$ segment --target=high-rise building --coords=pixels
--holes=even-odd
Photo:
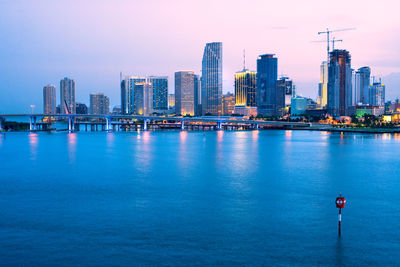
[[[341,116],[350,115],[350,108],[352,105],[352,76],[351,61],[351,57],[349,52],[345,50],[340,50],[334,49],[330,54],[330,60],[328,70],[329,75],[328,78],[328,101],[327,105],[328,111],[332,116]]]
[[[278,112],[276,102],[276,86],[278,67],[278,61],[274,54],[266,54],[258,56],[260,57],[257,60],[257,102],[258,114],[269,116],[277,115]]]
[[[80,114],[85,115],[83,114],[88,114],[88,108],[86,104],[82,103],[76,103],[76,114]]]
[[[123,79],[120,84],[121,96],[121,114],[130,114],[131,112],[131,105],[132,107],[131,100],[132,99],[131,94],[132,92],[128,90],[127,85],[128,87],[128,83],[127,79]]]
[[[90,114],[109,114],[109,108],[110,110],[109,103],[109,98],[102,93],[97,93],[95,94],[90,94]]]
[[[385,86],[383,83],[379,82],[375,82],[370,86],[369,95],[369,104],[373,106],[384,106],[385,104]]]
[[[325,108],[327,104],[328,94],[327,90],[328,86],[328,65],[326,61],[323,61],[320,67],[320,79],[318,95],[318,99],[317,103],[320,108]]]
[[[74,114],[76,113],[75,92],[75,81],[66,77],[64,79],[60,81],[60,113],[63,114]]]
[[[195,116],[201,116],[202,114],[201,95],[201,80],[199,75],[194,75],[194,112]]]
[[[354,81],[354,85],[355,87],[353,91],[354,97],[353,104],[369,104],[370,96],[370,89],[369,91],[370,81],[371,69],[368,67],[363,67],[358,69],[355,73]]]
[[[256,78],[257,72],[247,70],[246,68],[241,71],[235,73],[235,113],[244,115],[248,115],[248,110],[256,108],[257,105],[256,100]]]
[[[121,83],[121,106],[122,114],[134,114],[134,87],[135,83],[141,83],[146,82],[146,78],[144,77],[130,76],[125,76],[125,78]]]
[[[175,108],[175,94],[169,94],[168,97],[168,101],[169,109],[171,109]]]
[[[147,77],[147,82],[151,83],[153,88],[153,93],[152,108],[154,112],[164,112],[168,110],[168,77],[166,76],[151,76]]]
[[[153,98],[153,87],[151,83],[146,81],[144,82],[135,82],[133,91],[134,93],[134,100],[133,102],[134,114],[148,116],[152,114],[153,112],[152,108]]]
[[[196,84],[197,78],[193,71],[180,71],[175,73],[175,113],[183,115],[195,115],[195,92],[197,88]]]
[[[284,108],[291,105],[291,100],[293,96],[293,81],[291,80],[287,77],[281,77],[281,78],[277,80],[276,88],[276,108],[279,113],[281,113]]]
[[[229,92],[228,93],[223,95],[222,98],[222,105],[223,115],[228,116],[232,115],[234,113],[235,107],[235,101],[236,103],[235,95]]]
[[[223,84],[222,79],[222,42],[214,42],[212,43],[207,43],[204,49],[202,64],[201,92],[201,99],[202,111],[203,115],[207,114],[216,115],[220,115],[222,112],[222,86]]]
[[[56,88],[54,85],[50,84],[51,85],[44,86],[43,91],[43,106],[44,114],[56,114]]]

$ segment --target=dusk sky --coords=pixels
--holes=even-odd
[[[44,85],[55,84],[57,88],[57,105],[59,101],[59,82],[64,76],[76,80],[76,101],[89,104],[89,93],[103,92],[111,98],[111,107],[120,104],[120,90],[119,85],[120,73],[132,75],[169,75],[169,92],[174,93],[174,71],[192,70],[200,74],[203,49],[206,42],[223,41],[223,60],[224,92],[233,91],[233,74],[243,68],[243,49],[246,49],[246,67],[255,71],[257,55],[273,52],[278,58],[278,73],[292,78],[297,86],[297,93],[316,99],[321,61],[326,59],[326,44],[309,42],[315,40],[325,40],[326,36],[316,34],[324,29],[357,28],[352,31],[338,32],[335,37],[344,41],[335,46],[351,51],[352,67],[370,66],[374,76],[381,77],[400,72],[400,26],[399,5],[397,1],[324,1],[320,0],[302,1],[220,1],[212,0],[193,1],[159,0],[133,1],[76,1],[70,0],[46,1],[0,0],[0,113],[28,112],[30,103],[36,105],[35,111],[42,112],[42,90]],[[387,88],[387,100],[400,95],[400,88]]]

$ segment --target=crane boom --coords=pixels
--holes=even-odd
[[[330,42],[330,34],[334,32],[338,32],[345,31],[354,30],[357,28],[346,28],[334,30],[329,30],[329,28],[327,28],[326,31],[324,31],[318,32],[318,35],[322,34],[326,34],[327,36],[327,62],[329,62]],[[334,44],[333,42],[333,46],[334,48]]]

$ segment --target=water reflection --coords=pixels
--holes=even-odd
[[[252,139],[254,142],[258,141],[259,135],[259,130],[253,130],[252,133]]]
[[[106,144],[107,152],[108,154],[112,154],[114,146],[115,133],[111,132],[107,132],[109,133],[106,133]]]
[[[147,145],[148,143],[149,145],[151,134],[149,131],[144,131],[142,135],[143,143]]]
[[[289,148],[291,146],[292,142],[292,130],[285,130],[285,143],[284,141],[285,148]],[[287,154],[287,151],[286,152]]]
[[[331,135],[331,132],[326,131],[322,131],[320,132],[321,140],[321,145],[326,146],[329,144],[329,139]]]
[[[76,158],[76,147],[77,137],[77,133],[69,133],[67,134],[68,148],[68,153],[70,162],[74,162]]]
[[[5,133],[0,133],[0,147],[2,147],[3,141],[4,138],[5,140]]]
[[[180,143],[181,145],[185,143],[186,142],[187,134],[188,134],[187,131],[181,131],[179,136],[180,140]]]
[[[190,157],[188,156],[190,153],[189,149],[188,149],[186,144],[188,132],[186,131],[180,131],[179,136],[179,144],[178,153],[179,163],[179,167],[183,174],[183,178],[185,178],[189,177],[190,173],[189,172],[189,163]]]
[[[218,142],[222,142],[223,141],[224,131],[220,130],[222,131],[217,131],[217,140]]]
[[[142,173],[146,173],[149,171],[151,164],[152,155],[151,150],[152,147],[150,141],[151,137],[151,133],[148,131],[142,131],[138,130],[137,132],[136,139],[132,144],[133,145],[132,152],[134,155],[134,164],[138,171]]]
[[[287,140],[291,140],[292,138],[292,130],[286,130],[285,133],[285,139]]]
[[[224,131],[220,130],[221,131],[217,131],[216,142],[217,140],[216,145],[215,162],[217,165],[221,165],[225,164],[224,160],[223,147],[224,135]]]
[[[37,155],[38,139],[38,135],[35,133],[29,133],[28,135],[30,147],[31,154],[31,158],[32,160],[36,160]]]
[[[231,167],[232,169],[232,173],[240,175],[241,174],[245,171],[246,163],[246,157],[248,156],[247,149],[246,134],[248,134],[244,131],[239,131],[234,133],[234,141],[232,153],[232,163]]]
[[[337,239],[335,250],[336,248],[336,254],[335,256],[336,264],[334,265],[339,266],[343,266],[343,248],[342,244],[341,239],[339,236]]]

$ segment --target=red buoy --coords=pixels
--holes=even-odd
[[[336,203],[336,207],[341,209],[342,208],[346,207],[345,206],[346,200],[344,197],[340,196],[341,197],[337,197],[335,203]]]
[[[341,209],[345,207],[346,201],[346,199],[345,198],[341,196],[341,193],[340,196],[336,198],[336,199],[335,203],[337,208],[339,208],[338,223],[338,234],[340,237],[341,233]]]

